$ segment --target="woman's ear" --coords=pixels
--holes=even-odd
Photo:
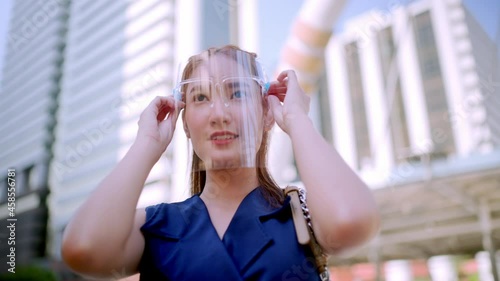
[[[265,110],[264,119],[264,130],[267,131],[271,130],[274,125],[275,122],[272,111],[268,105],[266,112]]]

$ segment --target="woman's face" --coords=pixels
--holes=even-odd
[[[184,118],[184,126],[187,136],[191,138],[193,149],[204,163],[206,169],[214,169],[244,167],[255,167],[255,157],[260,146],[264,128],[263,119],[263,99],[260,85],[256,80],[252,79],[249,71],[232,59],[222,54],[213,56],[197,65],[189,79],[193,81],[186,84],[184,93],[186,102]]]

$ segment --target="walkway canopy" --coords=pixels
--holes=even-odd
[[[473,254],[485,250],[492,250],[491,246],[500,247],[500,151],[485,156],[479,155],[462,159],[442,161],[417,161],[406,168],[408,172],[400,171],[401,177],[396,178],[392,186],[374,190],[375,197],[379,205],[382,219],[380,235],[369,244],[350,257],[337,258],[330,260],[334,264],[339,264],[400,259],[420,259],[438,255],[456,255]]]

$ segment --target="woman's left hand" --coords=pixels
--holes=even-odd
[[[292,125],[297,118],[308,118],[308,115],[310,103],[310,97],[304,93],[299,84],[295,72],[292,70],[288,70],[281,72],[277,79],[278,83],[271,86],[277,88],[286,88],[286,93],[284,98],[271,94],[268,95],[268,99],[273,115],[274,119],[280,128],[288,134]]]

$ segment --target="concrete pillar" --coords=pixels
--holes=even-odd
[[[358,44],[362,44],[358,51],[359,55],[362,83],[365,101],[365,105],[367,117],[369,137],[372,151],[373,167],[375,173],[383,178],[389,176],[394,166],[393,160],[394,158],[391,138],[386,136],[391,133],[387,123],[390,117],[390,110],[387,103],[386,91],[384,83],[385,78],[381,70],[382,70],[378,40],[376,32],[365,32],[366,38],[358,41]],[[383,15],[372,13],[368,22],[360,21],[360,29],[374,21],[382,22]],[[376,24],[372,28],[379,30],[382,28]]]
[[[428,266],[430,275],[433,281],[458,281],[458,277],[455,260],[453,256],[444,255],[442,256],[437,256],[431,257],[428,261]]]
[[[490,270],[489,271],[491,274],[494,281],[499,281],[499,276],[497,264],[498,264],[496,255],[496,251],[494,241],[492,238],[492,232],[490,212],[489,206],[487,201],[484,198],[480,203],[480,209],[479,216],[483,238],[482,242],[484,248],[488,254],[490,266],[489,265]]]
[[[476,253],[475,258],[475,259],[477,263],[479,278],[479,280],[484,281],[494,281],[494,277],[492,273],[491,266],[491,261],[490,257],[489,252],[485,251],[483,251]],[[497,251],[496,254],[497,272],[500,268],[500,251]]]
[[[386,281],[412,281],[413,279],[413,275],[410,261],[406,260],[393,260],[385,263],[385,273]]]
[[[371,244],[372,244],[369,251],[368,258],[369,262],[375,267],[375,281],[382,281],[383,279],[381,252],[380,239],[381,239],[379,234],[372,240]]]
[[[432,149],[432,144],[427,141],[432,139],[431,137],[424,92],[417,52],[416,39],[412,31],[413,27],[411,19],[406,10],[402,7],[395,10],[394,14],[393,37],[399,40],[397,61],[398,69],[405,70],[400,72],[401,87],[405,111],[412,113],[407,115],[407,123],[412,152],[423,154]]]

